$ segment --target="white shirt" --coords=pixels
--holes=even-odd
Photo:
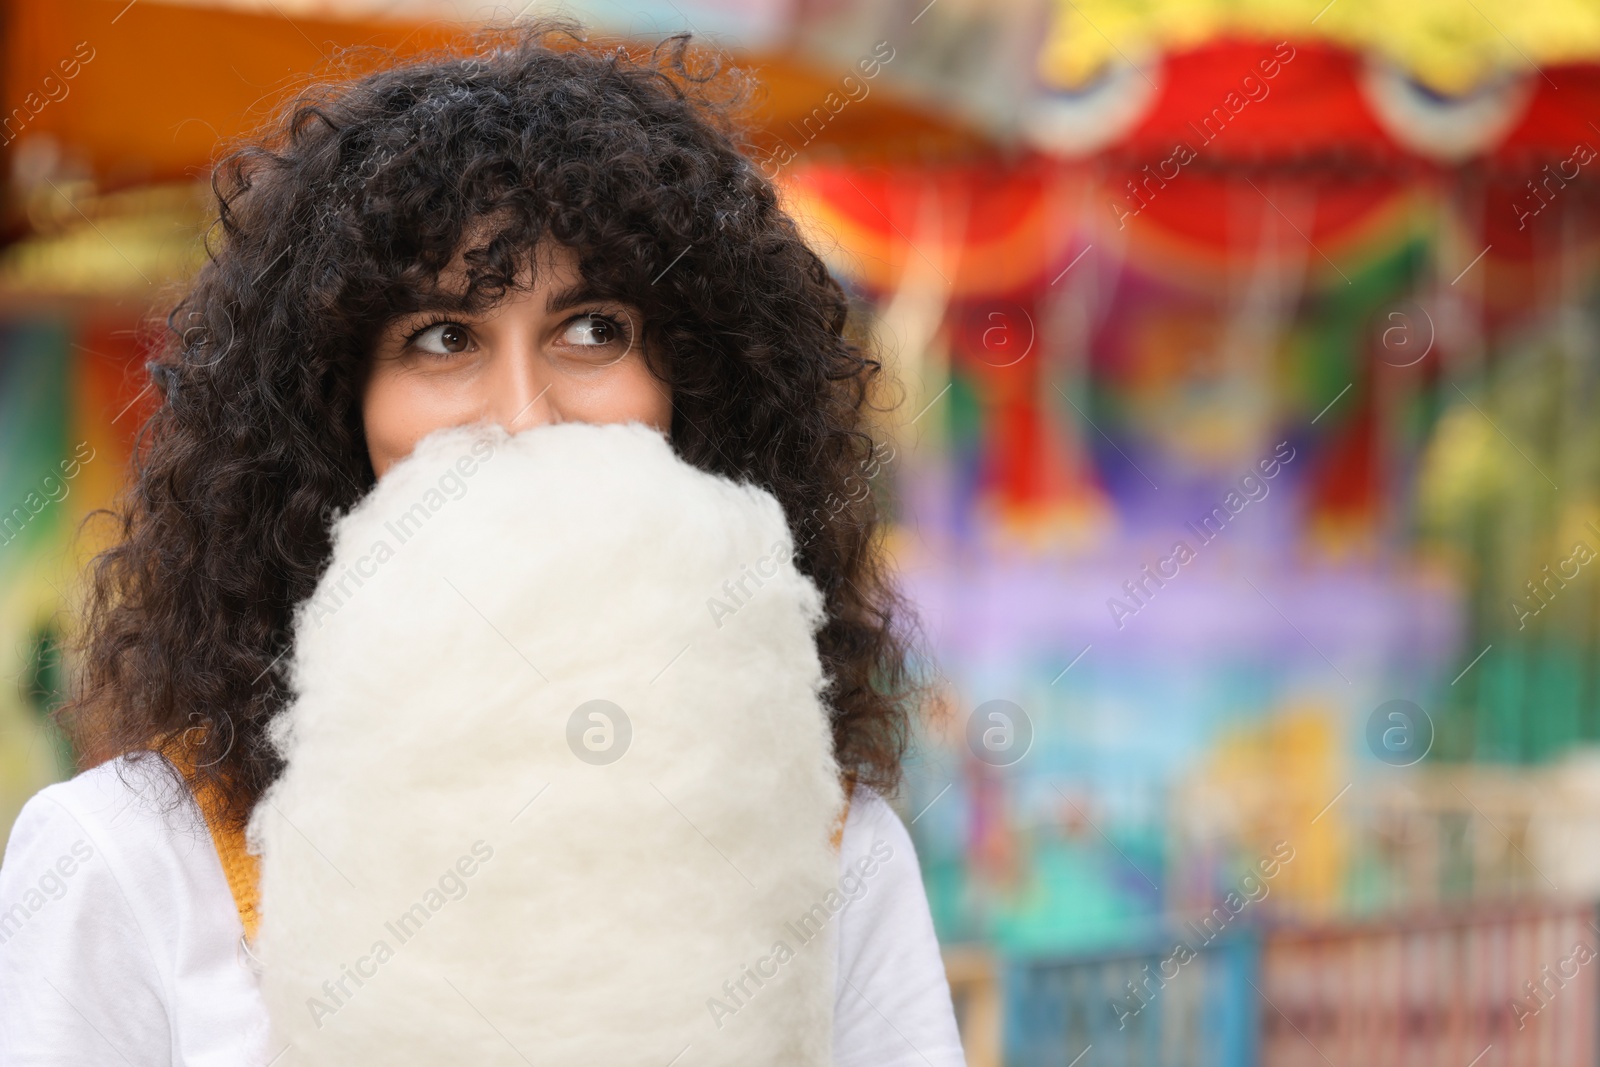
[[[268,1048],[268,1019],[242,939],[242,925],[208,830],[191,797],[155,762],[117,759],[42,790],[25,804],[12,830],[0,868],[0,1067],[70,1067],[124,1063],[137,1067],[262,1067],[280,1050]],[[866,889],[838,913],[834,1045],[836,1067],[964,1067],[951,999],[912,842],[898,816],[877,793],[857,788],[841,842],[841,878],[850,870]]]

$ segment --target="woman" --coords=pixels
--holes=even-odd
[[[489,418],[513,430],[555,421],[644,421],[666,432],[681,458],[712,472],[757,481],[783,504],[799,548],[797,562],[824,594],[829,618],[816,640],[831,679],[835,755],[857,785],[840,848],[843,865],[881,841],[913,860],[910,838],[881,795],[896,790],[915,685],[908,672],[904,611],[885,574],[875,501],[855,489],[880,458],[864,421],[878,364],[847,338],[845,297],[777,204],[773,187],[741,152],[735,114],[749,88],[676,38],[642,58],[591,48],[547,27],[482,34],[467,52],[407,62],[302,92],[263,139],[235,149],[213,173],[222,241],[173,312],[151,373],[162,403],[144,428],[116,545],[96,559],[82,647],[83,679],[64,719],[93,768],[32,798],[12,831],[0,882],[0,1064],[266,1063],[265,1018],[240,941],[249,914],[251,861],[237,846],[252,806],[281,770],[265,728],[287,699],[282,667],[295,606],[311,594],[330,557],[329,524],[431,430]],[[839,1064],[962,1063],[947,986],[915,862],[883,865],[875,886],[841,916],[834,1044]]]

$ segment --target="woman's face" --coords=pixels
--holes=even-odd
[[[509,290],[500,304],[474,315],[421,311],[388,322],[375,341],[362,400],[362,415],[370,458],[377,477],[410,453],[418,441],[436,429],[491,419],[513,433],[536,425],[572,421],[596,423],[639,421],[669,433],[672,407],[667,386],[651,374],[643,358],[640,314],[627,304],[590,299],[574,252],[565,246],[547,243],[539,249],[540,268],[534,286]]]

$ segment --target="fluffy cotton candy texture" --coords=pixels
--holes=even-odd
[[[525,1064],[621,1067],[830,1063],[835,952],[832,927],[800,924],[835,886],[838,859],[830,840],[844,801],[833,754],[814,634],[824,618],[820,593],[795,567],[783,509],[769,493],[703,472],[676,457],[661,434],[640,424],[558,424],[514,435],[480,426],[433,433],[335,527],[332,566],[297,616],[291,675],[295,698],[272,728],[288,768],[257,808],[248,837],[261,858],[261,922],[254,950],[278,1048],[287,1064]],[[623,746],[619,717],[570,722],[582,704],[613,701],[632,726],[623,756],[610,763],[587,763]],[[744,577],[744,595],[731,600],[723,584]]]

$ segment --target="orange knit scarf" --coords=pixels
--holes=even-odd
[[[209,779],[197,779],[193,759],[193,750],[180,741],[164,746],[163,753],[184,777],[206,822],[247,939],[254,940],[259,918],[259,858],[247,849],[243,829],[233,826],[224,819],[224,803],[219,791]]]

